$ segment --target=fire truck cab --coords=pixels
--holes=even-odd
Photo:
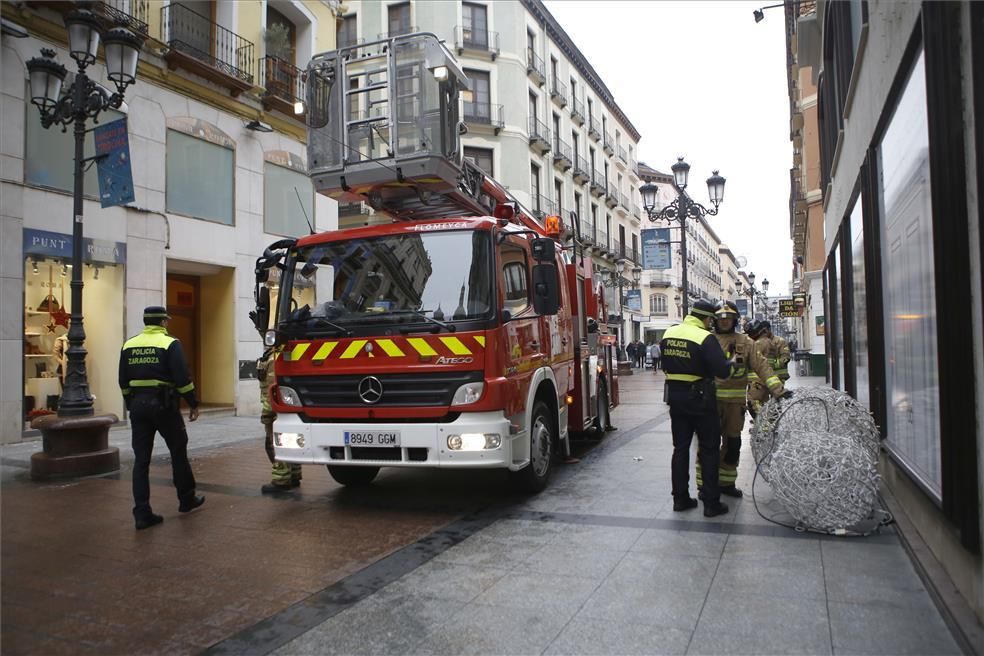
[[[571,433],[609,428],[608,413],[618,399],[613,336],[606,333],[604,296],[579,248],[577,216],[566,227],[560,219],[530,213],[498,183],[460,155],[459,93],[469,82],[451,53],[433,34],[419,33],[353,46],[314,57],[306,73],[309,171],[318,192],[342,202],[366,202],[392,222],[277,241],[257,260],[254,323],[268,348],[276,352],[271,404],[278,416],[274,425],[276,459],[285,462],[326,465],[336,481],[349,485],[369,484],[382,466],[508,469],[519,488],[537,492],[547,484],[554,455],[571,453]]]

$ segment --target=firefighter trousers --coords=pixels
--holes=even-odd
[[[704,470],[709,474],[710,480],[703,490],[705,506],[714,505],[719,501],[718,479],[720,426],[717,412],[712,409],[706,412],[698,413],[688,412],[674,404],[670,404],[671,427],[674,446],[671,465],[672,477],[672,493],[675,499],[689,498],[689,458],[690,448],[695,432],[698,440],[698,458]]]
[[[741,435],[744,427],[745,407],[743,403],[729,403],[718,399],[717,407],[721,430],[719,476],[719,487],[734,487],[736,484],[741,445]],[[699,456],[696,465],[696,480],[698,488],[703,488],[702,468]]]
[[[275,460],[275,453],[273,437],[273,424],[277,414],[272,412],[268,413],[264,411],[261,415],[261,421],[264,425],[265,431],[265,451],[272,466],[271,477],[271,482],[276,485],[290,486],[298,484],[302,478],[301,464],[292,463],[283,463]]]
[[[172,479],[180,503],[191,502],[195,496],[196,484],[187,454],[188,438],[183,419],[177,406],[167,407],[154,400],[144,403],[134,400],[130,415],[134,456],[132,483],[134,501],[133,516],[140,521],[151,516],[149,470],[156,432],[160,432],[170,453],[172,470]]]

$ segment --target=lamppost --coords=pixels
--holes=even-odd
[[[626,260],[621,259],[615,262],[615,268],[609,271],[609,277],[601,279],[605,287],[618,287],[619,301],[619,315],[620,319],[619,328],[619,345],[620,351],[624,353],[625,330],[623,284],[630,282],[624,277]],[[642,270],[640,266],[635,266],[631,271],[632,281],[631,279],[632,288],[636,288],[641,280]]]
[[[42,48],[40,57],[32,58],[26,65],[29,72],[31,100],[40,110],[41,122],[45,129],[58,124],[65,130],[73,123],[75,138],[71,299],[72,307],[68,339],[67,359],[64,389],[59,402],[58,413],[60,417],[93,415],[93,400],[89,390],[85,362],[82,298],[83,184],[86,164],[91,158],[85,158],[83,149],[87,118],[96,121],[101,111],[122,106],[125,89],[134,82],[142,39],[129,31],[118,27],[106,30],[97,16],[87,9],[76,9],[65,14],[64,22],[68,30],[70,55],[76,62],[78,71],[63,94],[62,87],[68,73],[65,67],[55,60],[55,51]],[[95,63],[100,40],[103,44],[108,78],[115,84],[117,91],[112,94],[87,76],[86,68]]]
[[[747,290],[744,294],[749,296],[751,305],[751,319],[755,319],[756,298],[762,301],[767,315],[768,313],[768,299],[767,292],[770,284],[768,279],[764,279],[761,284],[762,291],[760,292],[755,286],[756,276],[754,272],[750,272],[747,276],[749,282],[749,286]],[[739,279],[736,284],[737,292],[742,295],[742,283]]]
[[[687,314],[689,309],[688,264],[687,258],[686,223],[687,218],[699,218],[709,215],[717,215],[719,206],[723,199],[725,180],[716,169],[707,180],[708,192],[713,209],[709,209],[692,200],[686,193],[690,166],[681,156],[671,168],[678,197],[668,205],[656,211],[658,188],[649,178],[640,189],[644,207],[651,222],[663,220],[679,222],[681,231],[682,281],[683,291],[683,315]]]

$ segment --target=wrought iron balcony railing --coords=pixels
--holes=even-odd
[[[628,161],[626,148],[621,145],[617,145],[617,156],[619,160],[623,163],[627,164]]]
[[[454,27],[454,36],[455,46],[459,54],[465,51],[480,52],[488,53],[493,60],[497,57],[500,51],[499,42],[499,34],[497,31],[483,30],[477,30],[461,25]]]
[[[173,2],[161,8],[163,34],[165,42],[169,49],[182,53],[211,68],[251,86],[254,79],[254,44],[243,37],[221,26],[183,4]]]
[[[573,175],[574,179],[578,184],[582,184],[586,182],[590,179],[590,169],[587,160],[583,157],[577,154],[573,168]]]
[[[564,83],[554,79],[551,85],[551,98],[562,108],[568,104],[567,93],[567,88]]]
[[[573,165],[573,158],[571,146],[562,140],[555,137],[553,144],[553,157],[555,166],[564,171],[568,171]]]
[[[377,40],[382,40],[402,35],[415,33],[421,30],[419,27],[410,25],[400,25],[395,27],[390,31],[377,34]]]
[[[572,121],[579,125],[583,125],[585,120],[584,105],[583,101],[575,97],[572,99],[571,110],[571,117]]]
[[[541,121],[534,117],[529,117],[529,141],[530,145],[538,150],[542,153],[549,152],[551,147],[551,130]]]
[[[541,87],[544,83],[546,78],[545,74],[544,63],[541,57],[531,48],[527,48],[527,70],[528,76],[536,82]]]
[[[604,194],[606,190],[606,185],[604,176],[595,168],[591,181],[590,190],[593,195],[600,196]]]
[[[463,120],[467,123],[475,125],[486,125],[498,129],[504,128],[503,111],[503,104],[478,103],[465,101],[464,106]]]
[[[612,155],[614,152],[614,139],[610,133],[605,133],[604,136],[603,148],[604,152],[608,155]]]
[[[268,56],[261,59],[261,77],[260,84],[265,88],[264,101],[275,99],[282,102],[283,106],[278,108],[293,115],[293,103],[305,98],[305,83],[304,71],[284,60],[272,56]]]
[[[601,138],[600,124],[597,119],[593,117],[589,117],[588,122],[588,132],[589,136],[592,140],[597,141]]]

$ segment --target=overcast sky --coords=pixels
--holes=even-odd
[[[666,173],[680,154],[692,165],[688,190],[694,199],[708,206],[706,179],[715,168],[728,180],[720,214],[708,220],[722,241],[748,260],[747,271],[755,271],[758,281],[770,279],[770,296],[787,295],[791,271],[792,243],[789,237],[789,170],[792,165],[785,60],[784,16],[782,7],[766,10],[763,22],[754,23],[753,9],[778,2],[609,0],[603,3],[584,0],[544,0],[547,6],[608,86],[619,106],[641,135],[638,159]]]

